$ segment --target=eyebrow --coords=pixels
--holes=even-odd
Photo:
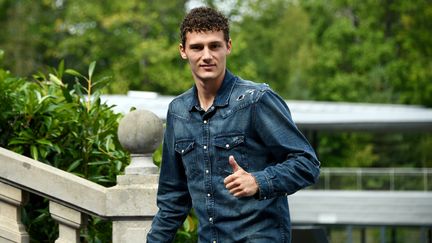
[[[189,44],[189,46],[190,48],[203,46],[205,44],[201,43],[191,43],[193,44]],[[220,44],[224,44],[223,43],[222,41],[211,41],[213,42],[209,42],[208,45]]]

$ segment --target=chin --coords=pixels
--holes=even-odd
[[[205,81],[216,79],[219,76],[213,73],[205,73],[203,74],[197,74],[197,77],[202,80]]]

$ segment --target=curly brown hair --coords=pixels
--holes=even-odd
[[[199,7],[193,9],[186,15],[181,24],[180,29],[180,37],[182,45],[184,46],[186,41],[186,34],[189,32],[194,32],[217,31],[223,31],[225,40],[228,44],[229,38],[229,25],[228,20],[223,14],[216,10],[212,8],[206,7]]]

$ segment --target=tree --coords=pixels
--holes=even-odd
[[[432,40],[426,29],[430,26],[432,4],[428,1],[417,1],[413,2],[399,1],[364,1],[360,2],[343,0],[336,0],[330,2],[308,1],[301,2],[303,7],[310,13],[312,26],[314,26],[314,42],[317,46],[316,62],[307,74],[313,83],[310,87],[313,96],[317,99],[395,103],[399,103],[431,105],[431,73],[427,71],[432,66],[430,44]]]
[[[87,65],[93,60],[97,60],[103,73],[98,75],[112,77],[114,81],[107,89],[112,93],[124,93],[131,89],[150,90],[168,94],[178,93],[191,86],[190,75],[184,62],[178,56],[178,24],[184,14],[184,7],[186,0],[180,1],[137,1],[133,0],[115,1],[35,1],[21,0],[15,1],[5,0],[0,2],[1,12],[5,13],[5,18],[0,18],[1,24],[5,26],[8,31],[0,40],[0,49],[3,49],[8,60],[7,68],[18,75],[26,76],[35,72],[43,65],[52,66],[61,60],[80,71],[84,71]]]

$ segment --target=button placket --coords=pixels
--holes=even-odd
[[[206,191],[204,195],[205,195],[206,199],[206,204],[208,216],[208,222],[213,225],[214,217],[213,219],[214,213],[213,215],[214,208],[213,210],[214,204],[212,194],[212,187],[211,183],[212,179],[211,180],[212,176],[210,172],[211,165],[210,165],[208,157],[210,152],[209,149],[210,151],[209,143],[210,145],[209,136],[209,123],[210,123],[208,119],[204,119],[203,121],[202,119],[202,125],[204,134],[203,135],[203,143],[202,148],[204,153],[205,167],[204,169],[206,185]]]

